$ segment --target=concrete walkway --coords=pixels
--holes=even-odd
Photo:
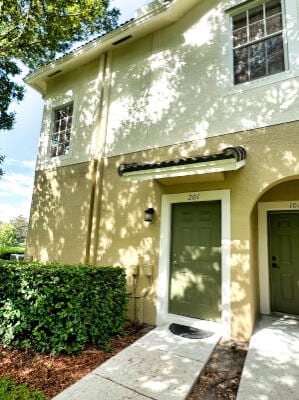
[[[247,356],[237,396],[237,400],[278,400],[282,399],[289,400],[299,400],[299,318],[288,316],[263,316],[258,323],[251,339]]]
[[[107,361],[89,374],[54,398],[56,400],[179,400],[184,400],[189,393],[198,376],[204,367],[211,353],[219,340],[219,333],[204,339],[185,339],[171,333],[167,327],[158,327],[153,330]]]

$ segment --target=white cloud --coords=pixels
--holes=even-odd
[[[30,201],[26,201],[22,202],[18,203],[20,204],[13,205],[9,203],[1,203],[0,206],[0,221],[3,222],[8,222],[12,219],[20,215],[22,215],[26,218],[28,219],[29,218],[30,208]]]
[[[33,188],[33,176],[20,173],[6,173],[0,180],[0,198],[4,196],[17,196],[26,197],[31,196]],[[1,206],[1,199],[0,204]]]
[[[5,159],[5,164],[20,167],[24,167],[29,169],[34,170],[35,166],[35,161],[31,160],[27,161],[28,160],[20,160],[8,158],[9,159]]]
[[[15,173],[7,173],[2,177],[0,179],[0,221],[7,222],[19,215],[24,215],[24,217],[29,218],[30,209],[33,187],[33,174],[28,174],[13,172]]]

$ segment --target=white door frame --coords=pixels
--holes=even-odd
[[[231,238],[230,227],[231,223],[230,208],[230,190],[216,190],[214,191],[188,192],[189,193],[170,194],[162,195],[161,219],[160,242],[160,253],[159,262],[158,285],[157,312],[157,325],[173,322],[182,323],[190,326],[209,327],[216,329],[220,329],[223,336],[230,337],[230,324],[231,306],[230,283],[230,243]],[[221,200],[221,295],[222,303],[221,324],[192,318],[179,316],[168,312],[170,267],[171,225],[171,208],[173,203],[187,203],[205,201],[213,201],[216,200]]]
[[[259,270],[259,282],[260,304],[260,312],[263,314],[271,314],[271,300],[270,283],[269,260],[268,253],[269,249],[268,230],[268,212],[273,211],[299,211],[299,200],[292,201],[270,202],[262,202],[258,204],[258,248]]]

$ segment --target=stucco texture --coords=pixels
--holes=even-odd
[[[45,262],[50,261],[54,261],[71,264],[72,263],[86,262],[86,248],[88,241],[88,233],[90,217],[90,209],[92,185],[92,166],[89,162],[55,169],[36,172],[34,190],[31,209],[31,213],[26,251],[26,258]]]
[[[199,1],[197,5],[175,23],[141,39],[129,41],[112,52],[111,70],[112,74],[106,149],[106,155],[111,156],[180,143],[201,138],[204,142],[207,137],[239,132],[296,120],[299,101],[298,78],[299,69],[297,60],[298,42],[294,40],[297,10],[294,0],[285,1],[288,47],[286,71],[254,81],[247,85],[234,85],[232,79],[233,68],[230,13],[226,11],[239,1]]]
[[[154,324],[156,316],[155,308],[159,259],[161,208],[161,195],[168,193],[178,193],[230,189],[231,196],[231,328],[233,337],[249,339],[259,308],[257,245],[257,201],[299,200],[299,192],[296,179],[299,179],[299,152],[298,123],[290,123],[272,127],[207,139],[204,143],[195,141],[176,146],[172,146],[106,159],[101,172],[102,185],[101,198],[97,198],[93,218],[93,227],[89,226],[92,201],[92,186],[94,171],[89,163],[80,164],[36,173],[35,185],[27,250],[27,257],[44,261],[57,261],[70,263],[85,262],[89,244],[92,251],[90,261],[100,265],[122,265],[128,268],[128,289],[138,297],[135,318]],[[129,182],[118,175],[117,168],[122,162],[137,162],[170,160],[180,157],[219,152],[225,147],[243,145],[247,152],[246,165],[237,171],[226,172],[223,181],[201,182],[200,176],[197,183],[176,184],[176,177],[172,184],[163,185],[163,181]],[[155,208],[154,222],[150,224],[143,221],[144,210],[149,207]],[[136,283],[130,273],[130,268],[136,264],[139,268]],[[98,228],[90,243],[89,235]]]
[[[159,255],[161,195],[168,193],[194,192],[227,189],[231,190],[231,306],[232,316],[231,327],[233,336],[246,338],[250,336],[259,307],[257,247],[257,214],[256,207],[261,195],[263,201],[291,200],[296,198],[296,180],[299,176],[299,154],[298,123],[290,123],[277,126],[206,139],[204,143],[195,141],[177,146],[171,146],[107,159],[104,174],[101,219],[99,230],[99,240],[97,244],[96,262],[102,264],[140,265],[141,271],[137,284],[138,294],[149,283],[142,274],[142,267],[148,265],[153,266],[153,277],[152,288],[145,301],[154,304],[156,296],[157,274]],[[163,185],[163,181],[128,182],[117,174],[117,168],[121,162],[144,162],[168,160],[180,157],[219,152],[225,147],[243,145],[247,152],[246,165],[237,171],[227,172],[223,181],[201,182],[198,176],[198,182],[177,185],[175,177],[172,184]],[[156,211],[153,224],[149,224],[143,221],[143,210],[149,207],[154,207]],[[149,309],[145,317],[148,322],[155,322],[155,306]],[[274,188],[285,180],[291,180],[280,187],[288,189],[282,191]],[[285,147],[287,136],[289,145]]]
[[[285,72],[234,87],[232,80],[233,62],[232,57],[229,7],[240,3],[236,0],[202,1],[177,21],[171,21],[162,29],[137,40],[133,37],[104,54],[99,50],[98,59],[91,60],[83,67],[72,71],[62,70],[61,74],[48,79],[45,108],[33,199],[26,257],[45,261],[82,262],[125,266],[128,270],[128,292],[138,298],[131,308],[131,318],[155,324],[160,247],[161,199],[163,194],[225,190],[231,190],[231,254],[230,261],[231,283],[231,332],[233,337],[246,339],[250,337],[259,308],[258,221],[257,203],[261,201],[298,200],[299,158],[298,114],[299,96],[298,42],[296,38],[298,27],[298,9],[296,0],[285,0],[288,61]],[[192,178],[172,178],[139,182],[130,182],[119,176],[117,170],[120,163],[165,161],[178,158],[217,153],[230,146],[244,146],[247,152],[246,165],[238,170],[215,175],[206,174]],[[74,102],[74,121],[70,156],[50,160],[48,152],[53,110],[68,102]],[[144,210],[149,207],[155,208],[154,220],[150,224],[143,221]]]

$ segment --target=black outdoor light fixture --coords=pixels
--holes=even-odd
[[[144,221],[148,222],[152,222],[153,218],[153,215],[155,211],[154,208],[149,208],[144,211]]]

